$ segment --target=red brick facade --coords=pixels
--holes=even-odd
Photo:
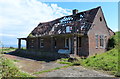
[[[39,26],[32,31],[33,35],[37,35],[38,37],[28,37],[27,40],[27,49],[38,49],[42,51],[58,52],[59,49],[66,49],[70,50],[71,53],[69,54],[75,54],[79,56],[86,56],[93,55],[98,53],[102,53],[106,51],[108,40],[114,33],[113,31],[109,29],[106,23],[105,18],[102,11],[101,7],[100,7],[84,12],[83,14],[82,12],[79,14],[83,15],[85,12],[85,16],[87,20],[79,21],[81,22],[75,21],[73,26],[72,22],[71,25],[68,22],[68,26],[72,26],[73,31],[70,32],[72,33],[67,34],[58,34],[59,32],[54,31],[54,34],[55,35],[50,35],[51,33],[53,34],[53,32],[49,31],[52,28],[49,28],[49,26],[46,25],[50,25],[50,27],[52,27],[51,25],[54,23],[55,23],[59,20],[56,20],[52,22],[44,24],[43,24],[46,28],[44,30],[44,32],[43,31],[39,31],[43,28],[42,24],[38,24],[42,27],[40,27]],[[80,30],[82,27],[84,23],[88,23],[89,22],[86,29]],[[72,19],[77,18],[78,14],[72,16],[76,16]],[[64,33],[64,29],[66,28],[63,28],[62,31],[62,33]],[[69,44],[68,48],[67,46],[66,48],[66,44]],[[45,32],[46,35],[43,35],[43,33]],[[42,47],[41,44],[41,38],[42,40]],[[66,43],[66,38],[67,40],[68,43]],[[58,24],[58,26],[62,28],[62,26],[59,26]],[[81,28],[78,27],[81,26]],[[59,30],[60,29],[56,30],[59,31]],[[75,27],[76,25],[76,29]],[[39,34],[40,36],[38,36]],[[74,31],[75,30],[77,31]]]

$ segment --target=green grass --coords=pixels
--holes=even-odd
[[[8,47],[10,48],[0,48],[0,53],[8,53],[12,51],[14,51],[18,48]]]
[[[62,64],[67,64],[73,66],[75,66],[78,65],[76,66],[80,65],[81,62],[80,59],[77,61],[68,62],[69,58],[63,58],[59,60],[57,60],[57,63]]]
[[[106,71],[110,72],[111,74],[115,74],[117,72],[118,62],[118,50],[114,48],[114,49],[111,50],[107,52],[94,56],[92,56],[86,59],[80,60],[83,62],[81,64],[84,66],[88,67],[92,67],[92,68]]]
[[[0,75],[0,77],[33,77],[29,74],[21,71],[14,65],[14,61],[11,60],[3,57],[1,57],[0,60],[1,69],[0,70],[1,70]]]
[[[57,63],[64,64],[72,65],[74,63],[68,62],[68,58],[62,58],[58,60],[57,59]]]
[[[64,66],[58,67],[46,70],[33,73],[34,74],[40,74],[53,71],[56,70],[69,67],[70,66],[72,65],[66,65]]]

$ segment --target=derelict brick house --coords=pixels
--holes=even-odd
[[[38,49],[42,51],[48,51],[61,53],[72,54],[79,56],[87,56],[92,55],[98,53],[105,52],[107,47],[108,40],[113,34],[114,36],[114,32],[109,28],[108,27],[103,14],[101,7],[98,7],[93,9],[81,12],[78,12],[78,10],[73,10],[73,14],[68,16],[64,16],[60,18],[56,19],[52,21],[41,23],[40,22],[36,28],[31,32],[27,38],[19,38],[19,49],[20,47],[20,43],[21,39],[25,39],[26,41],[27,49]]]

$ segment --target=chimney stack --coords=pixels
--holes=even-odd
[[[76,9],[73,10],[73,15],[77,14],[78,12],[78,10]]]

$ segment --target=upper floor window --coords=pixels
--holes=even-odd
[[[44,40],[42,39],[40,39],[40,47],[44,47]]]
[[[72,27],[68,26],[66,28],[66,33],[70,33],[72,29]]]
[[[103,48],[104,46],[104,36],[102,35],[100,35],[100,47]]]
[[[102,17],[100,17],[100,21],[102,21]]]
[[[96,43],[96,48],[98,48],[98,35],[95,35]]]

